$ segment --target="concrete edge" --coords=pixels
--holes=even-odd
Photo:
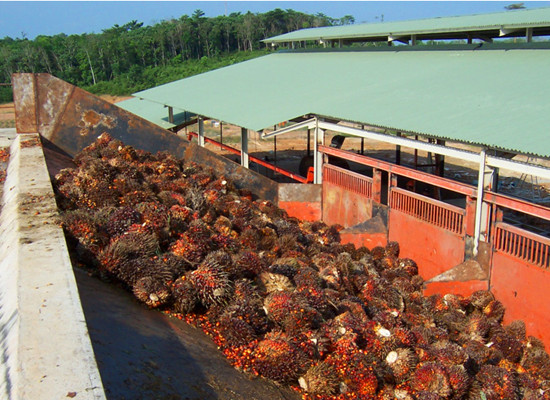
[[[23,134],[18,136],[12,145],[5,186],[0,224],[2,239],[0,247],[0,322],[2,361],[4,365],[0,371],[0,397],[11,399],[56,399],[67,398],[102,400],[106,399],[85,320],[76,283],[63,232],[57,224],[58,211],[38,134]]]

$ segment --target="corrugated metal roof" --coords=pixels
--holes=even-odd
[[[132,98],[114,104],[157,125],[161,126],[162,128],[169,129],[174,127],[184,122],[189,113],[174,111],[174,123],[169,122],[168,108],[166,106],[153,102],[136,98]]]
[[[165,104],[257,131],[306,114],[314,114],[407,132],[550,157],[549,129],[550,125],[550,49],[548,45],[532,44],[522,49],[496,50],[494,45],[472,45],[464,49],[447,50],[409,47],[405,50],[398,48],[388,48],[383,51],[313,52],[280,52],[143,91],[134,95],[161,104]]]
[[[379,23],[372,23],[303,29],[266,39],[263,41],[269,43],[279,43],[297,41],[327,39],[379,38],[384,38],[390,36],[409,36],[413,34],[419,35],[431,33],[444,33],[457,32],[480,31],[494,29],[515,29],[531,27],[550,27],[550,8],[541,8],[539,9],[519,10],[484,14],[402,21]]]

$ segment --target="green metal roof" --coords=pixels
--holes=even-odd
[[[282,43],[286,42],[324,39],[329,40],[363,38],[385,40],[389,36],[397,37],[402,36],[419,35],[418,39],[422,39],[422,35],[438,34],[443,38],[445,33],[462,32],[471,32],[496,30],[496,37],[501,29],[508,30],[527,28],[550,27],[550,8],[542,8],[538,9],[519,10],[485,14],[424,19],[405,21],[360,24],[341,26],[302,29],[263,40],[268,43]]]
[[[168,108],[163,105],[149,101],[136,98],[132,98],[124,101],[117,102],[116,105],[157,125],[161,126],[162,128],[169,129],[174,127],[184,122],[189,113],[181,112],[178,113],[174,112],[174,123],[169,123]]]
[[[550,45],[529,44],[520,49],[484,44],[464,46],[455,50],[423,47],[398,47],[375,51],[356,51],[280,52],[255,59],[139,92],[135,96],[257,131],[271,127],[277,123],[308,114],[313,114],[406,132],[550,157]]]

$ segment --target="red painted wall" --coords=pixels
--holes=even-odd
[[[372,200],[362,195],[351,192],[341,187],[325,182],[323,185],[323,203],[322,218],[325,223],[330,224],[340,224],[345,228],[353,226],[372,218]]]
[[[450,269],[464,261],[464,239],[460,236],[452,233],[445,229],[440,228],[413,217],[394,210],[390,210],[389,215],[389,240],[398,242],[400,246],[400,257],[412,258],[417,264],[419,268],[419,273],[426,281]]]
[[[548,294],[550,290],[550,271],[534,266],[507,254],[500,252],[494,252],[491,275],[491,290],[498,300],[502,302],[506,309],[504,323],[508,323],[519,318],[525,322],[528,335],[536,336],[544,341],[547,347],[550,346],[550,304],[548,300]]]

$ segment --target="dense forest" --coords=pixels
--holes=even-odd
[[[352,16],[335,19],[322,14],[311,15],[291,10],[276,9],[265,13],[233,13],[229,15],[207,18],[201,10],[196,10],[191,16],[183,15],[178,19],[166,20],[152,26],[147,26],[135,20],[121,26],[115,25],[96,34],[38,36],[33,40],[6,37],[0,40],[0,83],[9,83],[13,72],[46,72],[95,93],[122,95],[258,56],[268,51],[262,39],[303,28],[350,24],[355,22]],[[0,85],[0,103],[11,100],[11,87]]]

